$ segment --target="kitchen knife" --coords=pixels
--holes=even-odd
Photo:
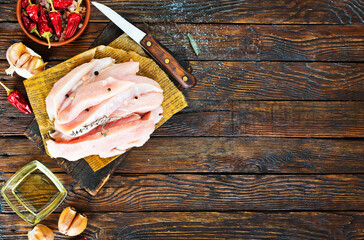
[[[150,34],[145,33],[126,20],[113,10],[110,8],[102,4],[96,2],[92,2],[92,4],[121,29],[144,49],[163,67],[165,71],[176,79],[180,83],[182,87],[187,88],[192,88],[196,83],[196,79],[188,71],[184,69],[170,53],[160,45],[156,39]]]

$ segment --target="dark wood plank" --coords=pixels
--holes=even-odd
[[[341,138],[348,137],[359,138],[364,136],[364,104],[360,102],[312,101],[236,101],[231,104],[231,110],[227,111],[214,111],[202,112],[194,111],[182,113],[176,115],[160,128],[155,131],[154,136],[260,136],[283,137],[318,137]]]
[[[191,61],[188,63],[192,66],[194,75],[198,78],[198,83],[194,88],[184,92],[187,98],[194,101],[190,101],[190,107],[197,104],[203,100],[210,100],[222,101],[227,99],[232,100],[364,100],[364,79],[362,71],[364,68],[364,63],[342,63],[320,62],[240,62],[218,61]],[[4,82],[12,88],[18,88],[23,94],[25,91],[22,82],[22,78],[15,75],[12,77],[4,75],[5,69],[9,67],[7,61],[2,60],[0,63],[0,78],[7,79]],[[5,92],[0,88],[0,100],[5,98]],[[61,61],[50,61],[49,65],[54,66]]]
[[[173,137],[159,137],[150,139],[143,147],[134,149],[115,172],[120,173],[209,173],[287,173],[291,174],[304,173],[315,173],[319,174],[336,173],[364,173],[364,141],[360,140],[330,139],[294,139],[272,138],[235,138],[215,137],[199,138],[189,137],[185,138]],[[26,138],[7,138],[0,139],[0,168],[2,172],[14,172],[34,159],[38,159],[53,172],[64,172],[61,168]],[[188,152],[184,145],[188,141]]]
[[[214,60],[269,61],[322,61],[345,62],[364,61],[364,31],[362,25],[277,25],[248,25],[226,24],[171,24],[161,25],[157,24],[151,25],[137,24],[142,30],[152,32],[160,42],[174,53],[186,60]],[[0,33],[3,37],[0,41],[0,56],[4,59],[6,50],[14,39],[21,41],[43,56],[47,60],[64,60],[84,51],[94,42],[95,38],[105,27],[106,23],[90,23],[84,34],[76,41],[66,46],[48,49],[44,46],[34,43],[23,34],[17,23],[9,23],[0,26]],[[191,33],[199,46],[201,54],[196,56],[187,37],[187,33]]]
[[[272,136],[277,137],[281,136],[288,137],[321,137],[336,138],[351,137],[353,138],[364,137],[364,104],[361,102],[313,102],[309,101],[297,102],[276,101],[252,102],[237,102],[233,105],[234,133],[238,135],[247,136]]]
[[[192,89],[184,93],[190,99],[203,100],[224,100],[228,99],[233,100],[364,100],[364,77],[362,69],[364,69],[364,64],[360,63],[337,63],[315,62],[238,62],[216,61],[190,61],[193,71],[199,83]]]
[[[196,0],[155,1],[150,5],[150,1],[142,0],[136,0],[124,1],[121,3],[114,1],[99,0],[98,2],[103,3],[111,7],[129,20],[135,22],[149,21],[152,22],[184,22],[207,23],[228,23],[232,22],[236,23],[293,24],[342,24],[363,23],[364,15],[364,8],[360,1],[320,0],[315,1],[309,0],[296,0],[290,1],[278,0],[258,1],[250,0],[244,1],[240,0],[236,1],[230,0],[226,1],[222,4],[218,1],[208,0],[203,2]],[[7,0],[3,0],[0,5],[0,21],[16,21],[16,17],[14,12],[16,1]],[[107,20],[99,11],[92,7],[91,20]]]
[[[229,101],[223,105],[223,110],[216,109],[215,105],[221,103],[217,102],[208,103],[204,102],[197,103],[196,108],[187,109],[181,113],[176,114],[167,122],[153,133],[156,136],[173,136],[177,137],[198,136],[258,136],[281,137],[318,137],[341,138],[349,137],[356,138],[364,137],[364,104],[359,101],[353,102],[323,101]],[[6,100],[2,100],[3,108],[7,110],[0,119],[0,135],[4,136],[11,135],[23,135],[28,125],[31,121],[31,116],[19,115],[18,110],[13,108]],[[9,114],[13,112],[18,115],[15,117]],[[16,125],[13,121],[19,121]],[[201,109],[196,109],[198,105]]]
[[[335,239],[345,239],[349,240],[360,239],[364,237],[363,227],[364,221],[364,212],[335,212],[331,213],[313,212],[262,213],[258,212],[236,212],[232,213],[212,212],[153,212],[131,213],[102,213],[86,212],[89,225],[82,235],[90,240],[103,239],[103,240],[128,239],[230,239],[310,239],[314,240]],[[0,214],[0,220],[3,224],[0,233],[1,239],[9,239],[27,240],[26,233],[33,228],[14,214]],[[55,230],[57,229],[58,214],[52,214],[42,223]],[[56,231],[54,239],[70,239]]]
[[[57,174],[57,176],[66,187],[68,191],[68,195],[62,205],[58,208],[57,212],[61,211],[64,206],[72,205],[82,211],[94,211],[98,212],[111,211],[136,212],[143,211],[239,211],[243,210],[276,211],[280,210],[289,211],[297,210],[320,211],[364,211],[364,174],[316,175],[241,175],[211,174],[207,175],[193,174],[171,174],[113,175],[96,196],[91,196],[73,181],[71,177],[65,174]],[[2,198],[1,203],[2,213],[8,213],[12,211]],[[0,185],[13,174],[0,174]]]

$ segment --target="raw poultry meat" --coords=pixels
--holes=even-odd
[[[157,82],[149,78],[136,75],[139,70],[139,62],[130,62],[115,64],[113,58],[103,58],[86,63],[74,69],[56,83],[46,99],[47,111],[50,119],[54,119],[55,132],[51,134],[52,139],[46,142],[48,151],[52,157],[62,157],[72,161],[91,155],[98,155],[102,157],[109,157],[121,154],[131,147],[143,145],[149,138],[154,129],[156,124],[162,117],[163,110],[161,106],[163,99],[163,91]]]
[[[64,100],[64,96],[69,92],[77,88],[81,84],[84,79],[90,78],[94,72],[109,66],[114,63],[114,59],[110,58],[104,58],[102,59],[95,59],[89,62],[90,63],[83,64],[77,67],[58,81],[55,84],[46,99],[47,113],[52,121],[55,117],[60,107]]]

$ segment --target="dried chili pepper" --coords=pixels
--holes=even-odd
[[[42,7],[40,5],[40,15],[39,19],[38,24],[39,31],[41,36],[47,39],[48,44],[48,48],[52,47],[51,46],[50,43],[50,39],[52,36],[53,31],[48,20],[46,15]]]
[[[38,9],[37,5],[33,4],[32,4],[31,0],[29,0],[29,4],[26,8],[26,11],[31,19],[35,22],[37,23],[38,21]]]
[[[27,31],[31,33],[35,33],[40,37],[41,37],[37,29],[37,25],[26,16],[22,13],[21,16],[26,29],[27,29]]]
[[[73,1],[74,0],[54,0],[53,2],[55,9],[62,10],[66,8],[71,5],[72,5]]]
[[[70,14],[69,13],[68,19],[66,31],[65,39],[68,39],[72,37],[76,31],[80,22],[82,18],[81,14],[79,12],[79,8],[82,1],[83,0],[79,0],[78,6],[77,7],[75,11]]]
[[[15,107],[21,111],[26,114],[31,114],[32,112],[29,105],[27,101],[21,94],[17,89],[13,90],[8,88],[1,82],[0,81],[0,85],[2,85],[5,89],[7,92],[7,98],[10,103]]]
[[[47,0],[51,5],[51,6],[52,9],[48,15],[51,21],[57,37],[60,38],[61,36],[62,27],[61,14],[60,12],[55,10],[53,5],[52,0]]]
[[[29,1],[27,0],[22,0],[21,5],[22,3],[22,8],[24,8],[28,6],[29,5]]]
[[[50,42],[50,38],[52,37],[52,33],[53,31],[50,26],[49,26],[47,22],[41,21],[38,24],[38,25],[40,33],[41,36],[47,39],[48,44],[48,48],[50,48],[51,47]]]
[[[45,12],[42,6],[39,4],[39,10],[40,14],[39,17],[39,21],[47,22],[49,25],[49,22]]]

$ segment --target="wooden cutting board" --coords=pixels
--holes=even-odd
[[[95,172],[91,168],[85,160],[83,159],[76,161],[69,161],[62,158],[57,158],[53,159],[54,161],[89,193],[92,195],[96,195],[101,188],[107,181],[117,168],[124,159],[126,158],[130,151],[128,151],[112,162],[103,168]],[[107,45],[123,33],[119,28],[110,22],[104,30],[96,39],[90,48],[100,45]],[[34,119],[27,129],[25,135],[32,141],[41,149],[45,151],[38,125],[35,119]]]

